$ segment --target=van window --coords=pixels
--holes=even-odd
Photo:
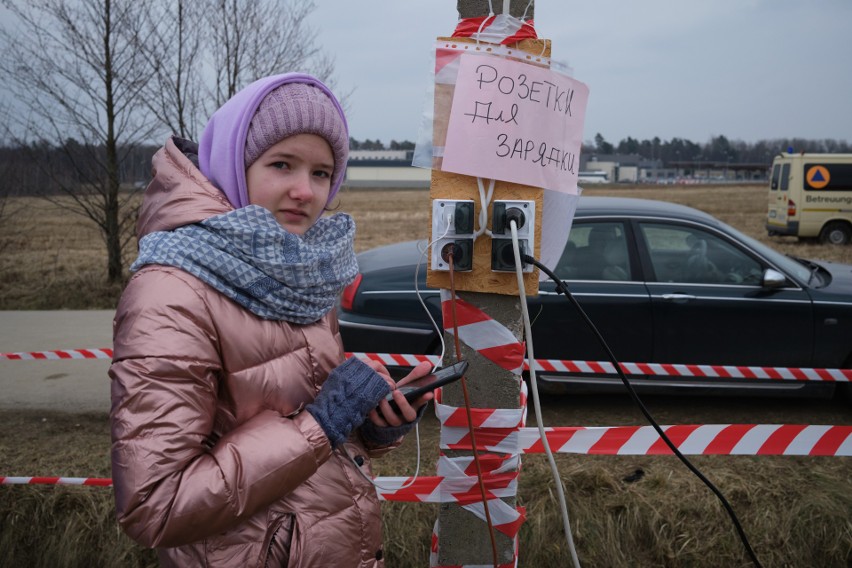
[[[781,173],[780,186],[780,191],[787,191],[789,186],[789,182],[790,170],[791,166],[788,162],[782,165]]]
[[[771,179],[771,183],[770,190],[777,190],[779,185],[780,168],[780,164],[774,164],[772,171]]]

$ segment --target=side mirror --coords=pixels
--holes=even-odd
[[[769,268],[763,272],[761,284],[763,288],[773,289],[780,288],[786,285],[788,281],[784,275],[776,270]]]

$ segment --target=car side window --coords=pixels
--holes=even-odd
[[[729,242],[711,233],[696,227],[657,223],[640,223],[641,232],[647,247],[654,272],[655,280],[659,282],[679,282],[701,284],[755,285],[760,285],[762,277],[762,265]]]
[[[631,274],[626,235],[623,223],[617,222],[580,222],[575,222],[569,234],[569,238],[555,272],[563,280],[593,280],[626,281],[631,279]]]

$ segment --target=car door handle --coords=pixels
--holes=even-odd
[[[664,294],[660,297],[667,301],[678,302],[683,302],[695,299],[695,296],[691,295],[684,294],[680,294],[674,293],[676,294]]]

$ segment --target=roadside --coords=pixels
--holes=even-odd
[[[110,398],[107,371],[110,363],[109,359],[61,360],[10,360],[0,358],[0,410],[14,410],[37,409],[70,412],[100,412],[109,410]],[[112,348],[112,310],[59,310],[55,311],[0,311],[0,352],[8,353],[101,348]]]

